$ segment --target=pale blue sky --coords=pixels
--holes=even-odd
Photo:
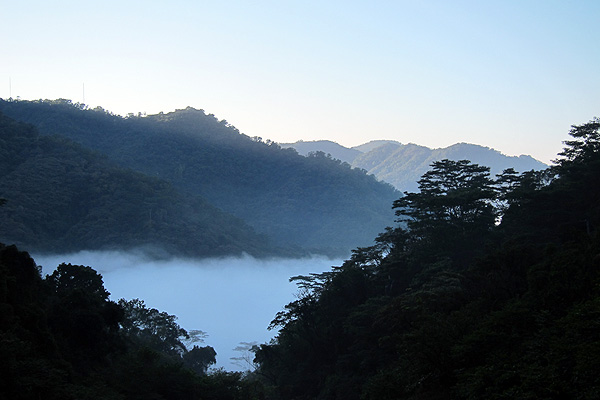
[[[201,108],[234,125],[243,133],[281,142],[328,139],[350,147],[375,139],[391,139],[441,148],[460,141],[490,146],[510,155],[529,154],[547,163],[561,150],[570,125],[583,123],[600,114],[600,1],[274,1],[63,1],[0,0],[0,98],[68,98],[81,103],[85,84],[85,104],[99,106],[118,114],[167,112],[188,106]]]

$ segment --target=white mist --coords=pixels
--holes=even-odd
[[[102,275],[105,287],[111,294],[111,300],[140,298],[148,306],[177,316],[179,325],[187,330],[202,330],[208,334],[202,345],[211,345],[217,352],[217,368],[222,367],[228,370],[241,370],[247,368],[244,364],[231,359],[245,355],[234,349],[242,343],[266,343],[278,333],[266,329],[278,311],[295,298],[297,287],[288,281],[291,276],[323,272],[341,264],[342,260],[332,260],[325,258],[259,260],[248,257],[192,260],[186,259],[152,260],[139,253],[85,252],[66,255],[42,255],[34,256],[36,263],[42,266],[44,274],[51,273],[61,262],[90,266]]]

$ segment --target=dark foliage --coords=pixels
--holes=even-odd
[[[275,340],[256,349],[257,371],[282,399],[594,399],[600,396],[600,337],[598,328],[600,313],[600,208],[600,183],[599,120],[572,128],[574,140],[565,142],[567,146],[555,166],[545,171],[517,174],[511,169],[491,180],[487,168],[462,161],[445,160],[432,164],[432,169],[420,179],[420,193],[410,193],[394,203],[401,226],[387,229],[372,247],[360,248],[341,266],[323,274],[297,278],[303,294],[278,314],[272,326],[281,328]]]
[[[183,341],[189,333],[179,327],[174,316],[146,307],[142,300],[111,302],[98,274],[89,267],[63,264],[44,280],[33,259],[13,246],[0,246],[0,399],[271,399],[598,399],[600,395],[600,123],[597,119],[571,129],[571,137],[553,168],[519,174],[509,169],[492,179],[487,168],[465,161],[436,161],[420,181],[420,193],[408,193],[393,204],[400,224],[378,235],[373,246],[357,248],[343,265],[324,273],[291,278],[300,286],[300,296],[277,314],[270,327],[280,329],[274,341],[253,348],[258,369],[252,374],[209,372],[216,353],[209,347],[184,348]],[[27,126],[17,124],[9,130],[23,133],[9,143],[37,138]],[[317,169],[334,161],[319,153],[307,158]],[[2,146],[3,157],[18,160],[17,147]],[[180,132],[180,114],[152,117],[176,122],[173,128]],[[4,214],[12,200],[3,191],[6,202],[1,209]],[[210,140],[227,143],[227,134]],[[19,165],[6,163],[7,171],[17,170]]]
[[[176,317],[145,306],[143,302],[138,300],[115,302],[110,301],[101,276],[89,266],[62,264],[51,274],[42,279],[41,272],[29,255],[15,247],[0,245],[0,378],[0,399],[22,400],[55,399],[123,399],[202,399],[225,400],[258,399],[263,392],[259,383],[245,380],[242,374],[221,371],[207,372],[208,367],[214,364],[216,354],[213,348],[195,346],[189,352],[182,342],[189,334],[176,324]]]

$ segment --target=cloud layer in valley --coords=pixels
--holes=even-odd
[[[173,259],[153,260],[142,253],[100,252],[85,252],[65,255],[33,255],[37,264],[42,266],[44,274],[48,274],[62,262],[90,266],[102,274],[106,289],[110,292],[112,300],[138,298],[144,300],[147,306],[176,315],[180,326],[189,331],[200,330],[208,333],[203,345],[213,346],[217,352],[217,366],[230,370],[238,370],[247,368],[247,362],[238,359],[247,356],[243,350],[248,344],[267,342],[277,333],[266,329],[270,322],[278,311],[282,310],[284,305],[294,300],[298,288],[288,280],[291,276],[322,272],[341,264],[341,260],[332,260],[324,258],[259,260],[249,257],[194,260],[190,259]]]

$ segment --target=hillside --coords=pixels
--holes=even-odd
[[[245,136],[225,121],[203,111],[190,108],[165,114],[119,117],[100,109],[91,110],[66,100],[51,101],[0,101],[0,111],[15,119],[36,125],[41,135],[60,135],[106,155],[112,161],[119,165],[169,182],[186,195],[201,196],[211,204],[245,221],[259,233],[267,235],[274,244],[303,251],[334,255],[348,254],[352,248],[371,244],[373,237],[393,220],[392,203],[400,194],[390,186],[379,182],[373,177],[320,153],[306,158],[289,149],[283,149],[275,143]],[[350,229],[357,225],[363,226],[362,230]]]
[[[540,172],[506,173],[497,179],[489,175],[489,168],[463,161],[441,160],[422,176],[418,192],[410,193],[393,203],[399,217],[407,226],[387,230],[379,236],[375,246],[357,250],[343,265],[321,274],[294,277],[304,294],[279,312],[270,326],[279,329],[276,339],[255,349],[258,373],[276,394],[275,399],[415,400],[424,399],[598,399],[600,390],[600,211],[600,118],[573,128],[557,165]]]
[[[267,242],[242,221],[212,206],[200,197],[184,196],[167,182],[115,166],[106,159],[64,138],[40,136],[32,126],[16,122],[0,113],[0,196],[7,201],[0,211],[3,222],[0,226],[0,241],[17,245],[39,252],[65,252],[86,249],[128,249],[142,247],[155,253],[168,252],[188,256],[217,256],[247,253],[259,256],[273,253]]]
[[[310,153],[320,151],[326,154],[330,154],[332,158],[341,160],[343,162],[351,164],[356,157],[360,155],[363,151],[355,148],[347,148],[335,142],[326,140],[319,140],[317,141],[300,141],[293,143],[278,143],[283,148],[293,148],[301,155],[306,156]]]
[[[348,149],[337,144],[342,149],[336,148],[336,154],[343,156],[341,160],[349,163],[355,168],[365,169],[369,174],[373,174],[379,179],[393,185],[401,191],[417,191],[417,181],[429,168],[432,162],[447,159],[456,161],[466,159],[478,164],[490,167],[492,175],[500,174],[504,169],[513,168],[519,172],[544,169],[548,166],[536,160],[530,156],[522,155],[517,157],[504,155],[496,150],[476,144],[460,143],[444,148],[433,149],[415,144],[403,144],[399,142],[387,140],[376,140]],[[317,141],[315,142],[300,142],[284,145],[296,149],[301,154],[306,154],[308,148],[312,151],[325,151],[334,147],[326,141]]]
[[[355,146],[352,148],[359,151],[362,153],[366,153],[379,147],[384,145],[391,144],[401,145],[401,143],[397,141],[391,140],[373,140],[368,142],[361,145]]]
[[[417,182],[421,175],[425,173],[433,162],[444,159],[448,159],[456,161],[466,159],[478,164],[490,167],[492,175],[500,174],[504,169],[513,168],[519,172],[545,169],[546,165],[528,156],[522,155],[518,157],[505,155],[491,148],[467,143],[460,143],[444,148],[432,149],[422,146],[411,144],[404,145],[400,144],[387,143],[357,157],[351,164],[355,167],[364,168],[370,173],[404,191],[417,191]]]
[[[271,341],[250,347],[246,360],[253,369],[241,373],[209,369],[216,361],[216,350],[210,346],[185,346],[202,339],[202,330],[187,331],[176,323],[178,317],[148,306],[140,299],[112,301],[101,275],[90,266],[61,264],[46,277],[27,252],[0,243],[0,377],[0,398],[15,399],[272,399],[414,400],[419,399],[597,399],[600,392],[600,185],[600,118],[573,128],[555,165],[542,171],[506,172],[497,177],[490,176],[489,168],[466,161],[441,160],[432,164],[419,183],[420,192],[408,193],[392,205],[402,224],[380,233],[372,246],[356,249],[348,260],[328,271],[290,278],[301,288],[297,297],[276,314],[269,327],[278,332]],[[25,183],[25,194],[38,187],[38,202],[48,201],[44,218],[33,214],[39,223],[59,220],[52,215],[55,207],[86,208],[66,196],[76,184],[86,189],[86,181],[95,180],[103,184],[98,196],[112,193],[105,185],[135,184],[134,180],[120,180],[124,170],[111,168],[104,159],[64,139],[38,136],[32,127],[0,116],[2,170],[15,177],[9,189]],[[15,226],[12,215],[19,207],[3,212],[21,190],[13,191],[6,202],[0,198],[0,226]],[[174,195],[160,190],[161,181],[129,172],[154,189],[140,193]],[[33,169],[42,176],[30,185],[24,181],[34,175],[17,171]],[[94,196],[86,196],[83,202],[94,202]],[[112,179],[97,178],[104,172]]]

